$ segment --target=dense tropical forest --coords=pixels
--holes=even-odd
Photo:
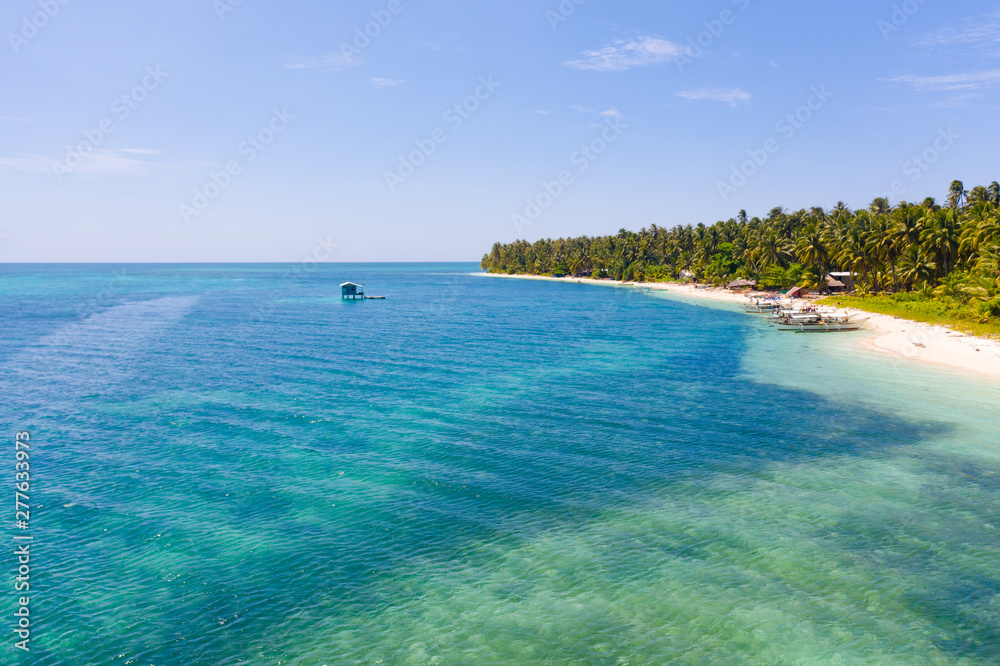
[[[830,210],[815,208],[791,212],[775,207],[764,220],[741,211],[736,218],[710,225],[678,226],[668,230],[655,225],[633,232],[622,229],[616,235],[495,244],[480,264],[484,270],[495,273],[609,278],[624,281],[670,281],[682,279],[721,285],[740,278],[756,281],[759,288],[780,290],[795,286],[823,290],[828,272],[853,272],[859,296],[892,293],[897,301],[934,301],[957,315],[983,323],[1000,319],[1000,183],[966,189],[961,181],[954,181],[943,205],[931,197],[918,204],[902,202],[895,206],[878,197],[867,209],[853,211],[840,202]]]

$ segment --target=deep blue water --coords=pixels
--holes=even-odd
[[[999,663],[1000,657],[1000,437],[994,427],[1000,389],[994,384],[845,352],[848,342],[782,337],[737,311],[699,306],[633,290],[475,276],[475,265],[365,265],[27,266],[0,266],[2,426],[32,432],[33,627],[30,659],[2,645],[2,663],[72,664],[777,663]],[[386,301],[341,302],[338,284],[357,281]],[[927,397],[919,383],[961,387]]]

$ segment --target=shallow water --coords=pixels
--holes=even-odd
[[[453,663],[990,664],[1000,660],[1000,437],[996,426],[1000,384],[862,350],[854,334],[808,336],[778,333],[728,306],[696,306],[659,293],[473,276],[471,265],[328,266],[304,272],[292,266],[0,267],[0,300],[4,321],[2,421],[8,431],[32,430],[36,550],[32,664]],[[343,304],[337,285],[350,278],[389,300]]]

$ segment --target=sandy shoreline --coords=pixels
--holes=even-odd
[[[871,349],[909,359],[951,368],[1000,380],[1000,341],[968,335],[943,326],[926,324],[887,315],[871,313],[853,309],[836,308],[841,312],[868,318],[864,326],[878,334],[873,337],[859,338],[859,343]],[[558,278],[538,276],[485,274],[494,277],[528,279],[624,288],[637,287],[658,291],[665,291],[694,298],[745,304],[748,300],[745,295],[732,293],[722,289],[696,287],[692,285],[657,283],[621,283],[609,280],[595,280],[587,278]]]

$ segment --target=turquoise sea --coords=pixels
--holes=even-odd
[[[14,651],[14,502],[4,517],[2,664],[182,664],[513,664],[1000,664],[1000,384],[867,351],[853,334],[811,336],[779,333],[731,306],[693,303],[645,291],[481,277],[473,264],[378,265],[0,266],[2,424],[8,439],[4,477],[13,496],[14,432],[32,432],[31,654]],[[357,281],[386,301],[341,302],[338,284]]]

